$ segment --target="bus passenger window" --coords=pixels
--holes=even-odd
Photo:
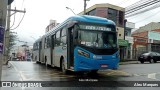
[[[61,37],[61,41],[64,46],[66,43],[66,36],[62,36],[64,37]]]
[[[61,32],[61,36],[66,36],[66,28],[63,28]]]
[[[61,41],[60,36],[60,32],[59,30],[56,34],[55,45],[56,46],[60,46]]]
[[[61,41],[62,45],[66,45],[66,28],[63,28],[61,31]]]

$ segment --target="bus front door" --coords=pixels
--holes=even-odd
[[[51,38],[51,48],[52,46],[51,51],[51,66],[55,66],[55,57],[54,59],[55,55],[54,52],[55,40],[55,35],[52,35]]]
[[[42,47],[42,41],[40,41],[39,44],[39,60],[41,63],[41,59]]]
[[[67,59],[68,63],[67,61],[68,65],[68,68],[73,67],[74,67],[74,51],[73,38],[73,29],[68,29],[68,31],[67,38],[68,36],[67,41],[68,41],[67,44],[68,48],[67,46],[67,54],[68,58],[67,56],[68,61]]]

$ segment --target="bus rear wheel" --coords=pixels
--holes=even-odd
[[[47,61],[47,57],[45,55],[45,65],[48,66]]]

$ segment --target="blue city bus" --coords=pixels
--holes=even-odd
[[[119,52],[117,42],[117,37],[116,26],[114,22],[105,18],[100,18],[102,17],[83,15],[80,16],[76,15],[78,16],[73,16],[69,18],[62,23],[58,25],[48,32],[43,36],[42,36],[40,48],[42,54],[37,54],[41,56],[39,62],[47,64],[45,65],[50,65],[54,67],[60,67],[63,73],[67,73],[68,69],[69,70],[77,72],[80,71],[89,72],[87,71],[93,72],[97,72],[98,70],[113,69],[117,69],[119,65],[119,60],[120,60],[119,56]]]

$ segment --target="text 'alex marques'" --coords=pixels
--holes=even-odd
[[[146,83],[142,82],[144,83],[135,83],[134,86],[137,87],[158,87],[160,86],[156,83]]]

